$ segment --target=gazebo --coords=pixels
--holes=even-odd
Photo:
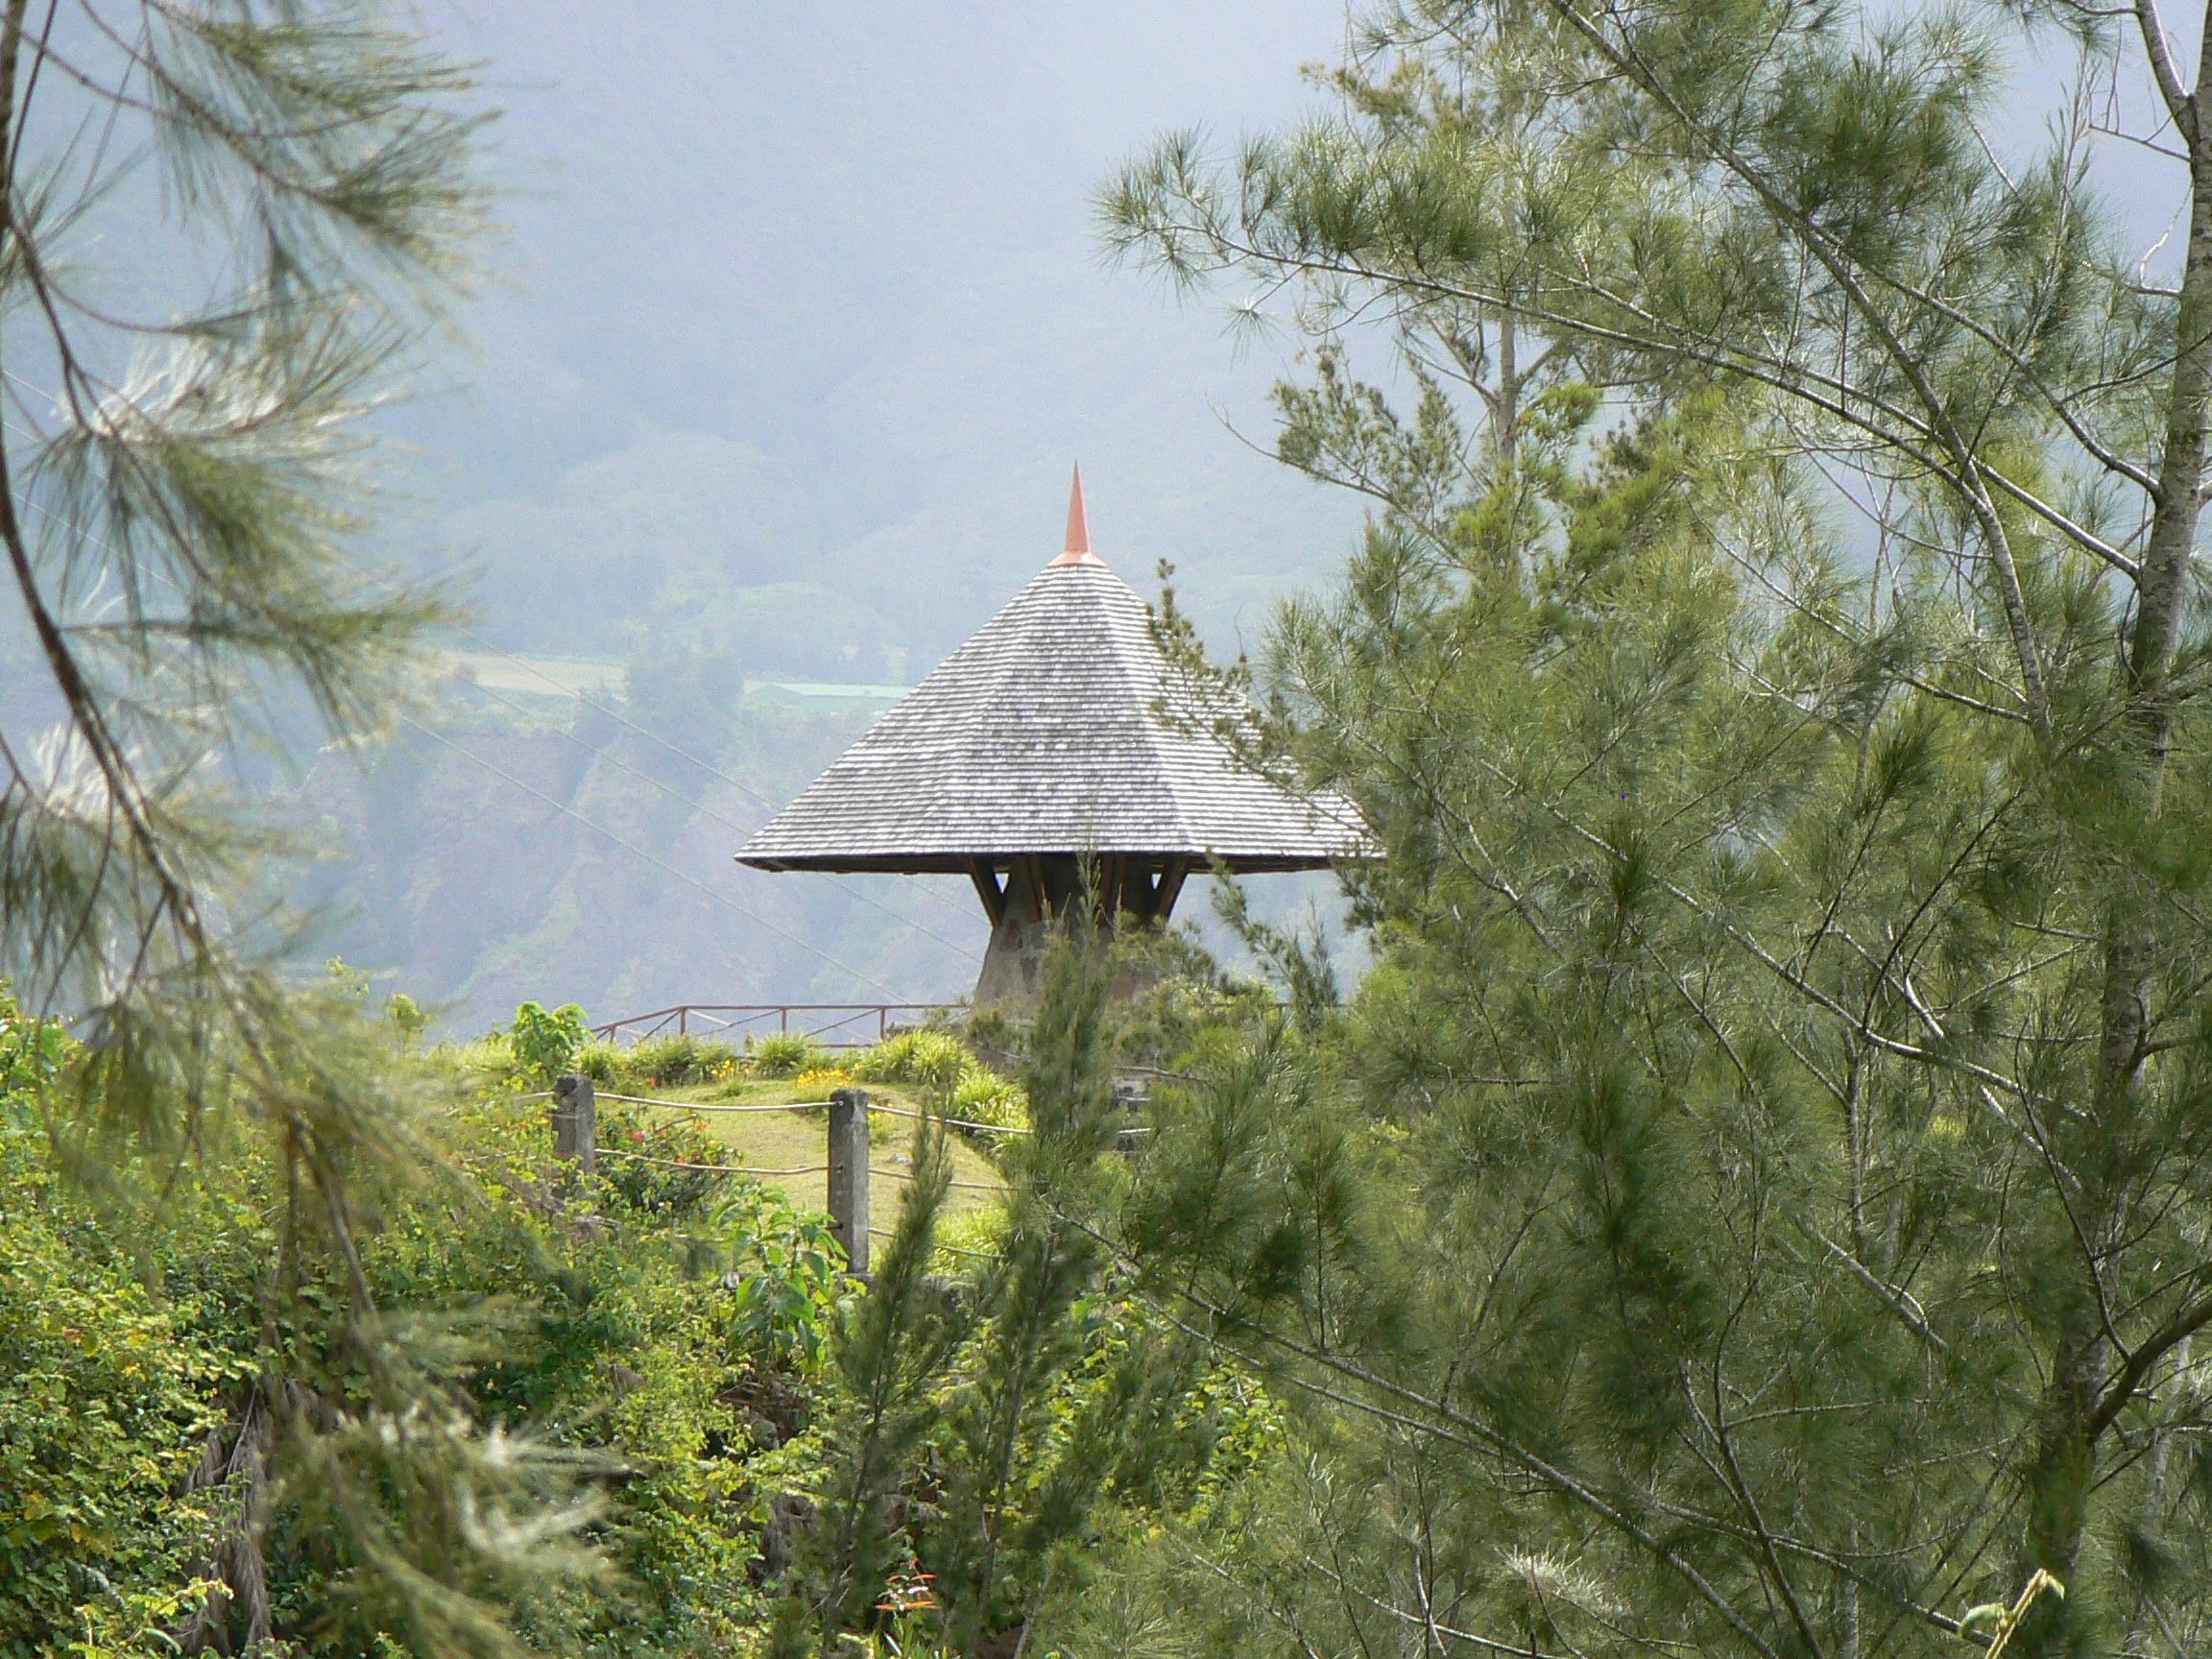
[[[1298,796],[1237,760],[1218,734],[1223,723],[1252,716],[1176,672],[1153,637],[1144,602],[1091,550],[1078,469],[1071,488],[1065,551],[750,840],[738,860],[763,870],[967,874],[993,926],[974,996],[976,1006],[1032,1001],[1050,929],[1087,904],[1104,926],[1152,926],[1166,922],[1189,875],[1217,860],[1232,872],[1307,871],[1374,854],[1358,811],[1339,795]]]

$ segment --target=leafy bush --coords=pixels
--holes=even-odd
[[[622,1053],[621,1079],[630,1083],[667,1088],[713,1081],[735,1070],[739,1055],[727,1044],[687,1034],[665,1034],[641,1041]]]
[[[968,1011],[962,1022],[962,1030],[969,1046],[979,1055],[1001,1056],[1008,1064],[1019,1064],[1027,1057],[1030,1033],[1028,1021],[1016,1018],[1001,1005]]]
[[[615,1156],[602,1156],[599,1173],[609,1195],[637,1212],[672,1219],[696,1214],[727,1177],[713,1170],[671,1167],[671,1164],[716,1165],[727,1163],[727,1149],[695,1118],[654,1114],[648,1118],[619,1107],[600,1110],[597,1135],[602,1148]]]
[[[715,1211],[719,1231],[734,1242],[739,1258],[723,1280],[732,1294],[732,1334],[745,1353],[767,1353],[808,1374],[819,1364],[837,1306],[846,1290],[842,1250],[824,1215],[799,1212],[786,1195],[755,1181],[734,1179]]]
[[[665,1034],[624,1047],[611,1041],[597,1040],[586,1044],[575,1058],[574,1068],[603,1088],[631,1092],[645,1088],[672,1088],[720,1080],[735,1074],[745,1058],[728,1044],[685,1034]]]
[[[612,1041],[592,1038],[578,1051],[573,1064],[573,1070],[589,1078],[602,1089],[615,1087],[627,1064],[627,1052]]]
[[[826,1066],[830,1059],[828,1050],[814,1038],[804,1033],[781,1032],[757,1038],[749,1046],[755,1071],[762,1077],[786,1078]]]
[[[386,1017],[401,1035],[403,1045],[411,1046],[420,1040],[428,1023],[428,1015],[412,996],[405,993],[394,993],[388,999],[385,1007]]]
[[[977,1066],[973,1054],[957,1037],[944,1030],[926,1028],[899,1032],[864,1051],[854,1068],[864,1080],[881,1082],[903,1082],[942,1088],[952,1086]]]
[[[1001,1128],[1027,1127],[1027,1100],[1022,1087],[994,1073],[980,1064],[968,1046],[953,1033],[932,1027],[900,1032],[861,1053],[852,1068],[867,1081],[903,1083],[942,1092],[951,1117]]]
[[[230,1493],[204,1492],[182,1501],[175,1493],[222,1412],[218,1403],[232,1374],[228,1360],[181,1334],[123,1261],[76,1248],[37,1206],[12,1202],[0,1221],[0,1655],[49,1653],[129,1612],[132,1589],[183,1587],[214,1533],[216,1505],[237,1501]],[[0,1159],[0,1175],[20,1198],[36,1183],[13,1159]]]
[[[954,1274],[974,1273],[980,1259],[996,1258],[1004,1235],[1006,1213],[1000,1205],[992,1205],[944,1216],[938,1223],[933,1263],[939,1271]]]
[[[1160,971],[1135,974],[1136,989],[1118,1011],[1119,1054],[1125,1062],[1184,1070],[1192,1043],[1222,1040],[1228,1033],[1254,1033],[1279,1015],[1275,993],[1263,981],[1209,969],[1199,950],[1179,933],[1145,941],[1153,951],[1144,963]]]
[[[805,1414],[804,1360],[815,1292],[787,1297],[777,1285],[741,1296],[724,1269],[759,1277],[787,1258],[804,1273],[792,1235],[805,1241],[803,1218],[770,1202],[750,1210],[724,1203],[749,1185],[743,1178],[604,1158],[589,1201],[550,1202],[548,1186],[500,1163],[520,1149],[517,1125],[532,1120],[493,1100],[461,1113],[453,1133],[485,1175],[481,1205],[403,1204],[365,1242],[365,1262],[380,1299],[394,1308],[453,1308],[498,1298],[499,1325],[454,1379],[483,1416],[619,1470],[619,1505],[595,1533],[617,1576],[602,1584],[551,1585],[520,1628],[529,1649],[594,1659],[679,1659],[757,1649],[759,1596],[750,1573],[762,1497],[750,1462]],[[609,1108],[600,1115],[602,1148],[717,1163],[721,1151],[695,1121]],[[276,1589],[286,1615],[301,1624],[338,1600],[305,1538],[287,1538],[280,1514],[276,1545],[296,1544]],[[298,1647],[300,1659],[401,1650],[354,1642],[349,1629]],[[594,1209],[605,1224],[574,1224]]]
[[[486,1094],[518,1088],[519,1070],[507,1032],[494,1031],[478,1038],[437,1045],[433,1051],[438,1060],[450,1066],[470,1090]]]
[[[519,1077],[538,1088],[548,1087],[556,1076],[571,1070],[588,1039],[583,1011],[576,1003],[567,1003],[551,1012],[533,999],[519,1004],[507,1039]]]
[[[950,1117],[998,1128],[1028,1128],[1028,1100],[1022,1085],[978,1069],[962,1079],[952,1093]]]

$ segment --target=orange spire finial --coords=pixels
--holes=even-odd
[[[1080,468],[1078,463],[1074,468],[1069,510],[1065,549],[1051,564],[1055,566],[1101,563],[1091,549],[1081,486]]]

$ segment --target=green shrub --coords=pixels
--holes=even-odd
[[[184,1336],[125,1264],[71,1247],[36,1209],[12,1205],[0,1220],[0,1654],[53,1653],[84,1635],[93,1618],[126,1611],[108,1586],[180,1588],[215,1532],[214,1505],[236,1497],[208,1491],[181,1501],[175,1494],[184,1473],[198,1461],[234,1371],[222,1357]]]
[[[449,1062],[472,1089],[487,1094],[516,1086],[518,1070],[506,1033],[496,1032],[479,1038],[441,1044],[432,1051],[436,1058]]]
[[[728,1044],[686,1034],[665,1034],[641,1041],[623,1053],[625,1076],[629,1084],[669,1088],[711,1081],[734,1071],[740,1056]]]
[[[762,1077],[786,1078],[825,1066],[830,1058],[828,1050],[812,1037],[804,1033],[779,1032],[756,1039],[749,1046],[755,1071]]]
[[[865,1082],[887,1082],[899,1080],[896,1073],[903,1059],[911,1050],[914,1032],[902,1031],[861,1050],[850,1058],[849,1065],[854,1075]]]
[[[998,1255],[1005,1231],[1006,1212],[999,1204],[994,1204],[942,1217],[937,1227],[934,1265],[938,1270],[954,1274],[974,1273],[983,1263],[982,1260]]]
[[[518,1072],[525,1081],[541,1088],[548,1087],[556,1076],[570,1070],[589,1038],[582,1010],[576,1003],[567,1003],[550,1012],[534,999],[519,1004],[507,1039]]]
[[[417,999],[405,993],[394,993],[387,1000],[385,1011],[387,1019],[399,1031],[403,1046],[411,1046],[420,1040],[428,1023],[428,1016]]]
[[[977,1068],[960,1080],[951,1096],[950,1117],[997,1128],[1022,1129],[1028,1128],[1028,1103],[1026,1094],[1021,1085]]]
[[[823,1304],[845,1289],[822,1219],[768,1194],[750,1204],[747,1178],[605,1157],[617,1149],[707,1164],[732,1162],[694,1118],[603,1104],[599,1176],[588,1198],[548,1202],[542,1104],[516,1105],[510,1096],[469,1109],[453,1131],[487,1175],[484,1203],[400,1202],[364,1247],[378,1298],[395,1309],[464,1308],[497,1299],[499,1334],[456,1380],[484,1417],[618,1469],[618,1506],[593,1532],[614,1572],[607,1581],[555,1584],[522,1615],[527,1649],[596,1659],[673,1659],[757,1651],[761,1595],[751,1575],[767,1493],[807,1477],[754,1474],[760,1452],[805,1428],[814,1365],[830,1320]],[[286,1532],[281,1512],[272,1526],[287,1582],[275,1583],[282,1617],[299,1624],[344,1601],[328,1581],[321,1541]],[[303,1659],[402,1652],[363,1642],[350,1623],[289,1650]],[[502,1163],[526,1151],[523,1168]]]
[[[753,1180],[732,1180],[714,1214],[719,1230],[733,1244],[737,1259],[722,1281],[731,1293],[731,1330],[734,1342],[744,1352],[768,1355],[807,1374],[821,1363],[836,1308],[846,1289],[843,1251],[824,1215],[799,1210],[785,1194]]]
[[[899,1032],[863,1052],[854,1065],[855,1072],[866,1081],[909,1083],[941,1088],[956,1084],[960,1078],[975,1069],[975,1058],[959,1039],[948,1031],[925,1028]]]
[[[574,1061],[574,1070],[603,1088],[613,1088],[623,1075],[628,1060],[627,1052],[610,1040],[592,1039],[578,1051]]]
[[[654,1088],[666,1089],[720,1080],[735,1074],[745,1058],[728,1044],[686,1034],[673,1033],[645,1039],[627,1048],[610,1041],[593,1041],[585,1045],[575,1056],[573,1069],[592,1078],[601,1088],[629,1092]]]
[[[963,1032],[970,1046],[978,1053],[992,1052],[1018,1061],[1027,1058],[1030,1032],[1028,1022],[1017,1019],[1000,1007],[995,1006],[968,1012],[963,1022]]]
[[[1261,981],[1216,974],[1210,975],[1191,971],[1143,978],[1119,1010],[1118,1050],[1124,1062],[1184,1070],[1191,1044],[1207,1040],[1211,1033],[1257,1031],[1277,1016],[1278,1004],[1273,991]]]
[[[695,1118],[674,1118],[646,1109],[647,1117],[632,1109],[616,1106],[600,1110],[597,1130],[599,1144],[609,1154],[600,1160],[600,1176],[610,1196],[638,1213],[671,1218],[693,1215],[728,1178],[715,1170],[671,1167],[670,1164],[712,1165],[727,1164],[726,1149]]]

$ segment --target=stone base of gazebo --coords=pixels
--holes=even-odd
[[[1044,962],[1051,940],[1069,922],[1088,914],[1094,924],[1110,929],[1158,926],[1167,919],[1191,866],[1188,858],[1108,854],[1086,859],[1049,854],[1018,856],[1002,864],[972,861],[969,872],[993,926],[974,995],[973,1006],[1019,1010],[1033,1009],[1041,992]]]

